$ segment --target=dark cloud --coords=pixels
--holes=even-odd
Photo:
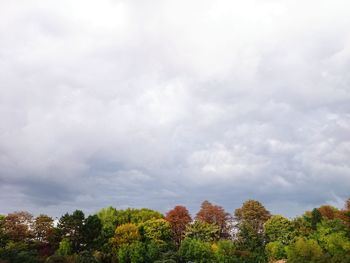
[[[272,211],[292,216],[312,207],[325,203],[342,206],[350,187],[350,80],[349,76],[350,64],[349,3],[345,1],[311,1],[301,4],[294,1],[211,1],[155,1],[151,4],[138,1],[59,1],[61,2],[32,0],[22,4],[17,1],[3,1],[0,5],[0,141],[0,213],[23,209],[57,215],[80,207],[89,213],[108,205],[120,207],[148,207],[164,211],[181,202],[194,211],[205,198],[224,205],[230,212],[248,198],[260,199]]]

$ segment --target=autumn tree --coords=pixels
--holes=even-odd
[[[219,236],[223,238],[227,238],[230,234],[231,221],[231,217],[229,213],[225,212],[225,210],[220,206],[211,204],[210,202],[206,200],[201,204],[201,208],[199,212],[197,214],[195,218],[198,221],[216,225],[219,229]]]
[[[249,200],[244,202],[242,207],[235,210],[234,214],[236,223],[237,233],[237,240],[239,249],[248,254],[246,261],[257,261],[257,262],[265,260],[265,255],[264,238],[263,227],[265,223],[271,216],[269,211],[258,201],[253,200]]]
[[[165,218],[170,224],[173,234],[174,240],[176,245],[179,246],[184,235],[186,228],[186,227],[192,220],[192,219],[186,207],[182,206],[174,206],[176,207],[166,213],[166,217]]]
[[[139,228],[135,224],[131,223],[129,223],[118,226],[115,231],[115,235],[113,239],[112,240],[113,244],[117,247],[121,247],[122,245],[127,244],[128,245],[141,239],[141,236],[139,232]]]
[[[350,198],[348,198],[345,203],[344,209],[342,210],[338,216],[338,218],[340,218],[349,228],[350,230]]]
[[[46,215],[45,215],[42,214],[35,218],[35,219],[33,223],[33,228],[34,238],[40,242],[43,242],[48,243],[50,240],[53,234],[54,229],[53,220],[52,218]]]
[[[16,241],[23,241],[28,239],[32,237],[32,232],[31,228],[33,221],[33,217],[30,213],[23,211],[19,211],[21,212],[16,212],[8,214],[5,218],[3,222],[4,231],[5,233],[11,240]]]
[[[234,215],[235,215],[235,219],[238,224],[249,224],[256,232],[261,233],[263,230],[263,226],[264,224],[271,216],[270,212],[267,210],[265,208],[259,201],[253,200],[249,200],[245,202],[244,202],[242,207],[235,210]]]
[[[339,213],[338,209],[332,206],[328,205],[323,205],[316,209],[320,212],[320,213],[323,218],[332,219],[336,218]]]

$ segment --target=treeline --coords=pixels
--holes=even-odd
[[[204,201],[193,219],[185,206],[177,206],[164,215],[156,211],[144,208],[120,210],[111,207],[103,208],[97,213],[86,217],[82,211],[77,210],[70,214],[66,213],[56,223],[50,216],[42,215],[34,217],[28,212],[16,212],[0,216],[0,263],[101,263],[138,263],[214,262],[232,263],[237,262],[275,262],[308,263],[312,262],[337,263],[350,263],[350,197],[342,210],[326,205],[306,212],[302,215],[291,220],[279,215],[272,215],[259,201],[249,200],[231,214],[227,212],[220,206]]]

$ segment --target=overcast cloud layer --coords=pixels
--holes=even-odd
[[[251,198],[261,200],[270,211],[293,216],[320,204],[327,203],[341,207],[350,193],[350,2],[346,0],[269,0],[211,0],[141,1],[83,0],[39,1],[1,0],[0,8],[0,213],[22,210],[58,215],[78,208],[90,213],[110,204],[118,208],[133,207],[149,207],[164,212],[178,204],[183,204],[195,212],[204,198],[224,206],[230,213],[245,200]]]

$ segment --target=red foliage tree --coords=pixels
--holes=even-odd
[[[195,219],[199,221],[204,222],[211,224],[217,225],[219,228],[219,235],[224,238],[228,237],[230,234],[231,225],[230,224],[232,219],[230,214],[225,211],[221,206],[211,204],[209,201],[205,200],[201,205],[201,209],[200,210],[197,214]]]
[[[174,236],[174,240],[177,246],[179,246],[183,237],[186,227],[192,220],[192,219],[186,207],[182,206],[174,206],[176,207],[166,213],[166,215],[165,219],[170,223]]]

